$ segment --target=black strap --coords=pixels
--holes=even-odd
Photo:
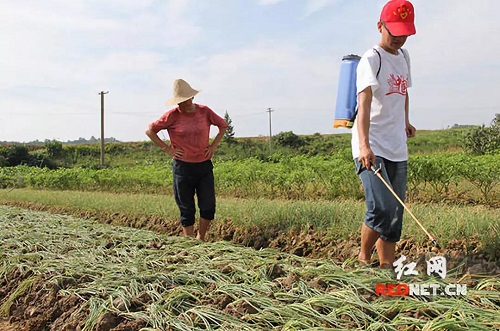
[[[376,76],[377,80],[378,78],[378,76],[380,72],[381,68],[381,56],[378,50],[374,48],[373,49],[377,54],[379,58],[379,66]]]
[[[373,49],[377,54],[379,58],[379,67],[376,76],[377,80],[381,69],[381,56],[378,50],[374,48]],[[357,116],[358,110],[358,106],[360,105],[357,105],[354,114],[350,120],[351,122],[355,122],[354,121]]]
[[[381,69],[381,56],[379,52],[376,48],[373,48],[373,49],[377,54],[379,58],[379,67],[376,76],[377,80]],[[406,63],[407,63],[408,68],[409,68],[408,64],[408,60],[406,56],[405,51],[401,48],[400,50],[404,58]]]

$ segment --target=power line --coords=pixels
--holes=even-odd
[[[242,114],[231,115],[231,118],[236,117],[242,117],[249,116],[260,115],[264,113],[266,113],[261,111],[259,112],[258,112]]]

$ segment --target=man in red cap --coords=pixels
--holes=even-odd
[[[370,264],[373,248],[377,248],[381,268],[391,268],[395,259],[395,247],[401,236],[403,213],[403,207],[375,174],[371,170],[375,167],[404,202],[406,189],[408,153],[406,139],[415,135],[416,129],[409,123],[409,105],[408,88],[411,87],[410,62],[408,53],[402,47],[409,36],[416,33],[414,22],[414,7],[410,2],[401,0],[391,0],[383,7],[377,27],[381,35],[380,43],[364,53],[357,67],[357,77],[358,113],[353,127],[352,138],[352,151],[357,171],[363,184],[367,209],[361,231],[361,248],[358,258],[362,263]]]

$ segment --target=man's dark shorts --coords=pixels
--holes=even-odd
[[[380,238],[386,241],[393,242],[399,241],[401,237],[403,216],[403,207],[379,178],[371,171],[362,166],[356,157],[355,161],[356,171],[361,179],[365,193],[365,198],[367,210],[365,216],[364,223],[370,228],[380,233]],[[405,201],[407,174],[407,161],[397,162],[390,161],[380,157],[376,157],[376,168],[381,167],[380,173],[402,201]]]
[[[183,227],[194,225],[195,219],[196,207],[194,197],[196,193],[198,201],[198,205],[200,212],[200,217],[206,220],[214,220],[216,205],[213,166],[211,159],[200,163],[190,163],[173,159],[173,179],[174,197],[180,211],[180,222]]]

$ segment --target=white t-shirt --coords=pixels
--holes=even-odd
[[[410,62],[408,54],[405,50],[405,55],[400,51],[395,55],[387,52],[377,45],[373,47],[379,51],[381,57],[372,49],[365,52],[357,67],[357,76],[356,81],[358,94],[367,87],[371,85],[373,97],[371,104],[370,117],[369,140],[370,146],[374,154],[395,162],[408,160],[405,118],[405,104],[407,92],[407,88],[411,87]],[[351,141],[353,158],[359,157],[359,140],[356,122],[352,129],[352,137]],[[380,71],[377,78],[379,67]]]

